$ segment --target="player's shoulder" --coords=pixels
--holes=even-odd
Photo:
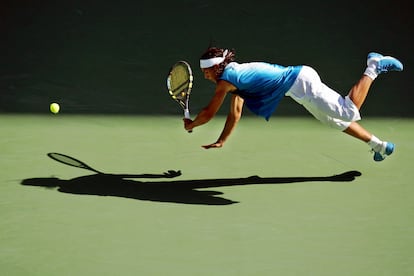
[[[257,68],[268,67],[273,67],[276,65],[271,63],[263,61],[250,61],[252,62],[239,63],[233,62],[228,64],[230,65],[227,66],[232,65],[228,68],[233,68],[237,70],[237,69],[244,70],[249,70]]]
[[[229,73],[230,74],[235,74],[249,70],[253,69],[260,63],[256,62],[244,62],[246,63],[230,62],[225,68],[225,72]]]
[[[239,67],[240,67],[241,64],[237,62],[235,62],[233,61],[226,65],[225,70],[233,70]]]

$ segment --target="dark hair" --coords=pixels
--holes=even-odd
[[[208,59],[218,57],[222,57],[224,52],[227,49],[224,49],[216,47],[210,47],[201,55],[200,59]],[[235,61],[235,51],[234,49],[230,49],[227,53],[223,62],[219,64],[219,67],[217,71],[217,75],[220,76],[223,72],[225,67],[231,62]]]

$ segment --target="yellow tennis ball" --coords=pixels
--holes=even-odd
[[[50,105],[50,111],[55,114],[57,114],[59,112],[60,108],[59,104],[57,103],[53,103],[51,104]]]

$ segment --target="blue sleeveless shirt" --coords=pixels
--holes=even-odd
[[[280,65],[261,62],[241,63],[231,62],[226,66],[220,79],[227,81],[234,85],[238,90],[232,93],[237,94],[244,99],[246,105],[252,112],[269,120],[270,116],[275,110],[280,101],[293,84],[303,66],[289,66],[285,67]]]

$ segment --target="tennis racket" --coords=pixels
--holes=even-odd
[[[189,104],[189,100],[190,94],[193,84],[193,76],[191,68],[189,64],[185,61],[179,61],[173,65],[170,70],[167,77],[167,88],[169,93],[173,100],[174,100],[181,106],[184,111],[184,117],[190,120]]]
[[[99,171],[94,169],[85,163],[72,157],[63,154],[57,153],[48,153],[47,155],[54,160],[67,165],[84,169],[89,170],[95,172],[99,174],[103,174],[103,173]]]

